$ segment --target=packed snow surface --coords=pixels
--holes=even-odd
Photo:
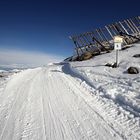
[[[140,45],[138,44],[119,52],[119,68],[114,68],[103,66],[107,63],[115,63],[115,52],[104,54],[87,61],[56,64],[51,64],[45,67],[20,71],[15,70],[12,74],[6,75],[2,71],[0,74],[4,74],[0,79],[0,140],[74,140],[140,140],[140,74],[131,75],[127,73],[127,68],[130,66],[134,66],[140,69],[140,58],[133,58],[134,54],[140,53]]]

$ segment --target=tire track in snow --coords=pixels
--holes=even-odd
[[[42,102],[42,96],[41,94],[42,90],[41,90],[42,88],[40,84],[41,84],[41,75],[42,71],[40,70],[38,74],[37,74],[33,80],[31,85],[31,89],[29,93],[28,104],[27,103],[27,108],[26,112],[27,110],[26,116],[24,120],[24,128],[22,132],[21,138],[26,140],[27,139],[36,139],[40,140],[38,139],[46,140],[46,138],[44,128],[44,123],[42,111],[43,111],[42,106],[43,105]]]
[[[102,133],[105,131],[109,132],[108,133],[108,138],[107,137],[103,137],[104,135],[103,133],[103,135],[102,138],[99,139],[111,139],[109,138],[114,137],[115,140],[115,137],[120,137],[118,136],[117,135],[119,134],[115,132],[117,131],[114,131],[114,129],[111,129],[113,128],[109,126],[108,123],[105,122],[104,118],[102,118],[102,116],[94,110],[91,107],[84,99],[85,98],[82,98],[83,104],[83,106],[85,109],[81,111],[87,110],[87,112],[85,111],[86,113],[84,114],[92,114],[92,116],[94,116],[91,121],[90,123],[93,124],[92,126],[94,130],[96,133],[97,136],[97,133],[99,138],[101,134],[102,135],[100,132],[102,132]],[[71,86],[71,83],[70,85],[68,84],[70,81],[70,80],[66,82],[66,81],[65,79],[65,83],[71,87],[74,87],[74,89],[70,89],[74,92],[73,93],[78,97],[76,98],[80,97],[76,94],[79,92],[75,90],[75,87],[78,91],[79,88],[75,85]],[[80,89],[79,94],[79,95],[84,91],[82,91]],[[97,123],[97,124],[93,122],[98,122],[98,121],[102,123]],[[98,130],[97,128],[99,127],[101,129]],[[85,119],[90,120],[90,118],[86,119],[88,118]],[[86,105],[87,107],[87,108],[85,107]],[[98,115],[98,120],[97,118]],[[97,127],[95,127],[96,125]],[[100,127],[98,126],[102,126]],[[105,127],[106,125],[106,129]],[[120,139],[122,138],[118,138]],[[74,81],[73,82],[74,84]]]
[[[74,134],[74,139],[85,139],[84,133],[82,136],[82,132],[81,134],[80,129],[76,129],[78,130],[74,129],[79,127],[79,124],[77,120],[78,120],[74,113],[75,112],[71,109],[72,107],[73,106],[69,107],[68,104],[68,102],[63,102],[65,101],[61,99],[64,99],[61,97],[65,95],[57,94],[56,97],[57,98],[53,100],[59,100],[59,103],[63,104],[61,105],[61,109],[62,107],[61,111],[63,111],[65,116],[65,118],[67,121],[72,131],[73,136]],[[56,87],[60,87],[60,84],[61,80],[60,82],[57,80],[54,82],[56,83]],[[55,76],[55,78],[52,74],[52,79],[58,79],[59,78]],[[64,88],[63,90],[59,89],[59,94],[60,93],[63,93],[64,91],[63,92]],[[57,93],[58,93],[58,91],[57,91],[58,89],[56,91],[56,88],[53,89],[55,89],[54,92]],[[87,132],[82,128],[84,127],[81,127],[82,131]],[[70,115],[69,119],[68,116],[65,114],[69,114]],[[62,108],[63,107],[67,108],[67,112],[65,108],[65,111],[64,108]],[[78,134],[79,136],[77,137],[76,135]],[[54,105],[57,106],[57,104]]]
[[[60,128],[62,133],[62,138],[60,139],[79,139],[79,137],[77,137],[78,132],[75,128],[73,123],[74,119],[70,111],[69,113],[68,110],[66,103],[65,105],[62,99],[61,101],[61,96],[62,95],[58,96],[58,93],[62,93],[60,91],[61,85],[57,86],[56,81],[55,82],[55,87],[54,84],[54,78],[52,78],[52,74],[49,79],[50,79],[49,86],[52,89],[50,89],[53,94],[55,93],[55,96],[51,95],[49,97],[49,101],[52,112],[53,110],[54,121],[56,118],[56,123],[55,123],[58,129],[57,132]],[[62,94],[64,92],[63,90]],[[57,136],[56,139],[58,139]]]
[[[45,70],[44,73],[42,76],[43,77],[42,79],[43,83],[42,87],[43,85],[43,93],[42,91],[43,103],[42,101],[43,105],[43,109],[45,128],[46,134],[46,138],[49,139],[62,139],[64,136],[63,137],[63,133],[64,132],[60,131],[58,135],[57,133],[58,133],[57,131],[62,130],[58,124],[57,125],[57,121],[56,123],[58,117],[57,117],[53,111],[50,97],[49,92],[54,93],[50,90],[48,89],[51,88],[52,88],[50,84],[50,80],[47,76],[47,78],[45,78]],[[47,125],[49,125],[50,129],[49,127],[49,131],[47,126],[46,128],[46,124]],[[62,138],[61,137],[62,135]]]
[[[64,98],[64,100],[61,101],[65,103],[66,103],[65,108],[68,106],[69,106],[68,111],[69,109],[69,112],[73,112],[75,117],[75,119],[74,119],[79,125],[81,127],[85,130],[87,130],[84,132],[85,138],[86,139],[121,139],[117,133],[116,135],[116,133],[109,125],[105,123],[105,121],[100,118],[96,113],[92,111],[86,103],[86,102],[83,101],[83,97],[82,99],[81,96],[78,96],[81,94],[81,90],[79,93],[79,89],[72,85],[70,84],[69,86],[69,83],[66,79],[65,81],[65,77],[62,76],[60,72],[55,72],[55,70],[53,74],[52,72],[52,79],[56,78],[55,79],[59,82],[55,82],[56,89],[60,92],[57,93],[61,93],[59,94],[59,98]],[[87,117],[85,121],[84,120],[82,117],[82,114],[84,114],[86,118]],[[90,136],[90,135],[93,131],[93,135]],[[78,108],[78,107],[82,109],[80,111]],[[77,129],[79,129],[78,126],[77,124]],[[75,84],[76,84],[74,81],[72,82]],[[57,85],[56,83],[58,83],[58,87]],[[63,92],[66,94],[62,94]],[[99,133],[102,132],[103,134]],[[75,87],[74,88],[74,89],[71,88]],[[98,122],[101,121],[101,123]],[[80,134],[81,136],[83,135],[81,134]],[[58,88],[61,87],[63,88]],[[65,99],[67,99],[68,97],[68,100]],[[106,127],[103,126],[105,125]],[[89,137],[88,135],[89,132]],[[69,114],[71,113],[67,113]],[[77,113],[77,117],[76,115]],[[88,116],[89,114],[89,118]],[[71,90],[68,90],[69,89]],[[84,140],[84,137],[83,138]]]
[[[22,108],[22,104],[24,104],[24,102],[27,98],[28,94],[28,92],[30,88],[31,81],[32,81],[34,77],[33,77],[36,72],[37,74],[36,70],[28,79],[22,82],[21,81],[21,85],[19,82],[18,88],[14,88],[17,90],[13,91],[12,90],[13,95],[11,94],[12,96],[11,97],[13,101],[10,102],[10,105],[9,103],[9,99],[5,100],[3,100],[7,102],[5,103],[8,108],[8,110],[7,110],[4,108],[5,110],[3,111],[8,111],[5,113],[8,114],[4,122],[4,119],[3,121],[4,123],[3,128],[1,131],[0,139],[2,140],[3,139],[5,140],[10,138],[11,139],[14,133],[13,132],[14,128],[16,124],[14,124],[15,120],[17,120],[17,116],[21,113],[20,111],[21,109],[19,108]],[[5,91],[8,95],[8,91],[9,92],[11,87],[9,88],[8,86],[9,89]],[[10,110],[9,111],[9,106],[11,106]],[[9,133],[7,135],[7,132],[11,132]],[[21,72],[21,74],[19,76],[23,74]],[[27,86],[28,84],[28,88]]]
[[[11,117],[13,114],[14,111],[15,113],[15,107],[20,95],[20,94],[17,93],[17,94],[14,101],[13,100],[12,108],[11,108],[7,117],[7,119],[3,128],[2,131],[0,138],[2,140],[3,138],[3,137],[5,130],[8,126],[9,120],[10,122]],[[25,89],[26,84],[25,84],[22,89]],[[18,91],[17,90],[17,92],[18,92]]]
[[[12,139],[16,140],[21,139],[26,139],[59,140],[88,140],[95,139],[104,140],[108,139],[112,140],[119,139],[134,139],[139,138],[140,132],[138,128],[138,124],[134,124],[131,119],[128,119],[126,114],[125,116],[123,111],[119,115],[117,106],[113,104],[106,102],[96,95],[90,95],[88,89],[84,88],[85,84],[81,84],[73,78],[58,70],[61,70],[61,66],[53,66],[55,67],[43,68],[38,70],[34,70],[34,73],[30,72],[30,74],[26,74],[20,79],[27,78],[29,75],[30,80],[25,82],[23,86],[21,83],[15,85],[19,86],[15,90],[16,94],[10,94],[13,95],[14,99],[12,103],[14,102],[16,97],[15,95],[19,94],[20,96],[16,102],[17,106],[13,104],[15,109],[9,117],[10,118],[7,122],[6,128],[1,136],[3,140]],[[21,122],[17,122],[21,119],[22,118]],[[34,79],[30,79],[31,77]],[[8,103],[8,101],[5,102]]]
[[[54,83],[54,78],[51,77],[47,83],[48,83],[48,87],[46,87],[46,93],[52,92],[51,93],[51,94],[47,96],[47,97],[45,101],[47,102],[47,101],[49,102],[49,106],[50,110],[52,113],[48,112],[49,115],[50,113],[52,117],[50,117],[54,119],[48,122],[54,122],[53,129],[53,130],[55,129],[57,133],[60,128],[60,130],[59,135],[61,134],[62,132],[62,137],[60,138],[60,136],[58,137],[58,135],[56,135],[57,137],[49,137],[48,139],[76,139],[74,140],[81,139],[82,139],[82,134],[81,136],[80,132],[78,136],[77,136],[79,129],[80,128],[75,127],[76,120],[71,113],[71,112],[67,106],[64,102],[63,100],[60,100],[62,95],[61,94],[59,95],[60,92],[64,93],[64,91],[60,90],[60,88],[62,85],[57,86],[57,83],[59,82],[55,82],[55,86],[53,85]],[[88,138],[83,138],[83,139],[87,139]],[[50,90],[49,88],[51,88],[51,92]],[[49,97],[49,100],[46,100],[48,99]],[[56,77],[55,78],[56,80]]]

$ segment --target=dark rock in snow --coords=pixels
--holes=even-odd
[[[117,64],[115,63],[112,64],[108,63],[106,64],[105,65],[105,66],[112,67],[112,68],[116,68],[117,66]]]
[[[131,74],[138,74],[139,72],[138,68],[134,67],[129,67],[127,70],[128,73]]]
[[[86,54],[85,52],[82,56],[82,59],[85,60],[87,60],[93,57],[92,53],[88,52]]]
[[[114,63],[112,66],[112,68],[116,68],[117,67],[117,63]]]
[[[105,66],[112,67],[112,64],[108,63],[106,64],[105,65]]]
[[[140,54],[137,54],[133,55],[133,57],[138,58],[140,58]]]
[[[4,77],[5,76],[0,74],[0,78]]]

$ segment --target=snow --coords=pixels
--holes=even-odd
[[[135,44],[130,48],[119,52],[119,67],[117,68],[106,67],[105,63],[114,63],[115,59],[115,51],[95,57],[90,60],[79,62],[73,62],[69,63],[65,62],[60,63],[51,63],[47,66],[19,71],[20,70],[15,70],[11,73],[9,73],[0,79],[0,140],[17,140],[21,139],[26,140],[94,140],[133,140],[140,139],[140,74],[130,75],[126,71],[129,66],[135,66],[140,69],[140,58],[134,58],[133,55],[140,53],[140,44]]]
[[[99,93],[102,97],[111,99],[115,101],[117,103],[123,105],[123,103],[126,108],[129,106],[131,108],[135,115],[139,116],[140,115],[139,111],[140,111],[139,101],[140,87],[140,74],[137,74],[133,75],[127,74],[126,70],[131,66],[137,67],[140,71],[140,58],[136,58],[132,56],[140,52],[140,45],[136,44],[130,48],[126,50],[120,51],[119,56],[119,67],[115,69],[110,67],[103,66],[107,63],[114,63],[115,61],[115,51],[111,53],[98,56],[91,61],[91,60],[80,63],[81,62],[73,63],[72,66],[76,71],[80,72],[80,74],[90,81],[94,87]]]
[[[0,70],[0,73],[7,72],[4,70]]]

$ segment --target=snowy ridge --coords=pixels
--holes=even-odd
[[[117,104],[117,105],[113,102],[111,100],[105,99],[99,96],[98,95],[98,90],[93,88],[93,90],[88,84],[87,86],[86,82],[81,81],[80,82],[78,78],[77,81],[79,82],[79,86],[77,86],[79,90],[81,90],[81,93],[84,93],[79,95],[82,96],[87,103],[87,104],[91,106],[91,108],[95,110],[95,112],[96,112],[101,115],[101,116],[113,129],[125,139],[139,139],[140,137],[140,118],[138,117],[135,118],[133,114],[130,113],[132,112],[127,111]],[[71,81],[71,85],[72,83],[73,85],[74,81],[73,82],[70,76],[67,80],[67,81]],[[83,88],[83,89],[81,89],[81,85]],[[89,92],[91,96],[93,97],[89,96]],[[84,94],[87,93],[86,95]],[[83,90],[84,88],[84,91]]]

